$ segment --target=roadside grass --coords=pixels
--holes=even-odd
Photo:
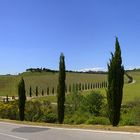
[[[133,132],[140,133],[140,127],[138,126],[123,126],[113,127],[110,125],[83,125],[85,124],[79,125],[74,125],[60,124],[44,123],[37,122],[33,122],[23,121],[24,122],[14,120],[2,119],[0,119],[0,122],[12,123],[14,124],[29,125],[36,126],[40,127],[38,126],[49,127],[62,128],[79,129],[94,130],[109,131],[129,132]]]

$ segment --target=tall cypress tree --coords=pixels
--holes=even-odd
[[[25,104],[26,99],[25,90],[25,86],[24,79],[22,78],[18,85],[18,93],[19,101],[18,105],[19,109],[19,117],[22,122],[24,120],[24,116]]]
[[[32,87],[30,85],[29,94],[31,98],[32,96]]]
[[[60,56],[59,69],[59,74],[58,89],[57,99],[58,111],[58,121],[61,125],[63,123],[64,117],[65,105],[64,107],[65,99],[65,80],[66,76],[65,71],[65,60],[64,60],[65,58],[62,52]]]
[[[124,76],[124,67],[122,65],[121,51],[120,46],[118,40],[118,38],[116,38],[115,49],[115,54],[111,53],[112,58],[110,59],[110,63],[108,65],[108,86],[107,95],[108,107],[109,119],[111,123],[113,126],[117,126],[119,122],[120,118],[120,112],[122,100],[123,92]]]
[[[38,86],[36,86],[36,90],[35,93],[37,97],[38,95]]]

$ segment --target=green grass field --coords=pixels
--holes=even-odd
[[[23,77],[25,81],[26,89],[27,94],[29,94],[29,88],[31,85],[33,92],[33,94],[35,94],[35,90],[36,86],[38,86],[39,92],[40,94],[42,89],[43,90],[44,90],[45,95],[47,91],[47,87],[49,87],[51,93],[52,88],[54,88],[56,94],[56,90],[58,82],[58,73],[44,72],[40,73],[34,72],[36,73],[27,72],[25,73],[24,73],[19,76],[8,76],[10,75],[4,76],[0,76],[0,96],[6,96],[4,95],[14,96],[12,95],[17,96],[17,87],[20,77]],[[67,86],[71,85],[78,83],[95,83],[102,82],[107,80],[107,75],[105,74],[93,74],[75,73],[67,73],[66,80],[66,84]]]
[[[129,102],[135,100],[140,100],[140,72],[130,72],[129,74],[132,76],[135,81],[135,83],[131,84],[125,84],[124,89],[123,103],[124,102]]]
[[[35,72],[36,73],[27,72],[17,76],[12,76],[8,75],[4,76],[0,76],[0,96],[7,96],[5,95],[12,96],[17,96],[17,87],[19,80],[21,76],[23,77],[25,81],[26,87],[27,97],[29,94],[29,87],[31,86],[33,90],[33,94],[35,95],[35,87],[38,86],[39,91],[40,95],[41,93],[42,88],[44,90],[44,94],[46,94],[48,86],[50,89],[54,88],[56,93],[56,89],[58,82],[58,73],[54,73],[46,72],[39,73]],[[102,82],[107,80],[107,75],[105,74],[93,74],[75,73],[67,73],[66,82],[67,85],[79,83],[95,83]],[[131,75],[136,81],[136,82],[132,84],[127,84],[127,79],[125,75],[125,78],[124,93],[123,100],[124,104],[126,102],[132,101],[136,99],[140,99],[140,72],[130,72],[129,75]],[[105,89],[96,89],[99,91],[106,96],[106,92]],[[55,100],[52,98],[56,98],[55,97],[47,97],[53,100]]]
[[[128,74],[132,76],[135,81],[135,83],[129,83],[131,84],[126,83],[124,84],[123,93],[123,103],[130,102],[136,100],[140,100],[140,71],[138,72],[129,72]],[[103,89],[100,90],[102,94],[106,96],[106,91]]]

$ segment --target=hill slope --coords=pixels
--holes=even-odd
[[[40,93],[41,93],[41,89],[42,91],[43,89],[46,94],[48,86],[51,91],[53,87],[56,93],[56,90],[58,82],[58,73],[46,72],[39,73],[39,72],[28,72],[24,73],[20,74],[22,75],[14,76],[0,76],[0,96],[4,96],[7,95],[11,96],[13,95],[17,95],[17,87],[20,77],[23,77],[25,81],[26,89],[28,95],[29,91],[29,87],[31,86],[33,90],[34,93],[37,85]],[[105,74],[96,74],[78,73],[69,73],[69,71],[66,75],[66,84],[67,86],[71,85],[78,83],[85,84],[85,83],[89,84],[94,83],[99,83],[107,80],[107,75]]]

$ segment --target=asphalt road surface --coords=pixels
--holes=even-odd
[[[103,131],[86,130],[74,129],[57,128],[49,127],[30,126],[26,125],[21,125],[8,123],[0,122],[0,140],[140,140],[140,133],[131,133],[125,132],[127,133],[121,132]]]

